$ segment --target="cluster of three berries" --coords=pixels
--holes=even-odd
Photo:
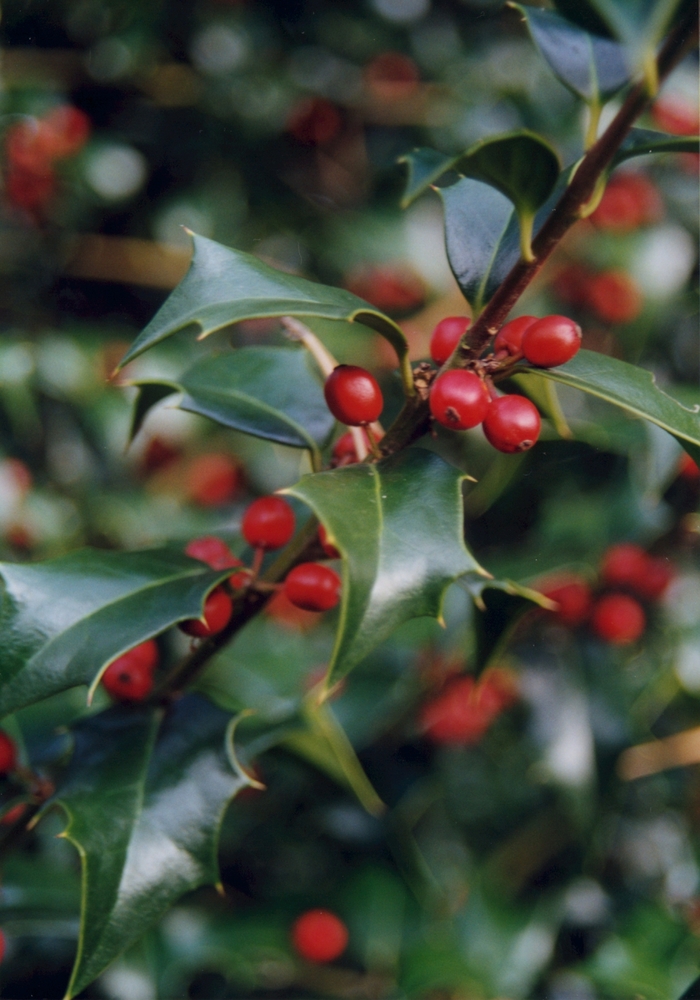
[[[492,446],[505,453],[521,452],[530,449],[538,439],[541,423],[539,412],[528,398],[514,394],[498,397],[475,372],[462,369],[452,369],[440,374],[431,386],[430,409],[436,421],[452,430],[466,430],[482,424],[485,436]],[[552,315],[541,319],[531,316],[520,317],[503,326],[494,340],[494,356],[497,360],[523,357],[532,364],[544,368],[555,367],[571,359],[579,349],[581,341],[581,328],[567,317]],[[448,317],[437,325],[431,338],[430,351],[433,361],[440,366],[446,362],[470,324],[468,317]]]

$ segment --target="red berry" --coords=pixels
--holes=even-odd
[[[306,912],[297,918],[293,925],[291,935],[294,948],[301,957],[314,963],[324,963],[333,961],[343,953],[347,945],[349,936],[347,928],[343,921],[330,911],[319,909],[315,909]]]
[[[331,568],[318,564],[309,562],[300,564],[290,571],[284,582],[284,592],[291,603],[304,610],[318,612],[325,611],[335,607],[339,600],[341,583],[339,576]]]
[[[342,117],[337,107],[325,98],[318,97],[304,99],[294,106],[287,123],[287,131],[299,142],[306,145],[325,145],[337,136],[342,127]]]
[[[474,427],[483,421],[490,406],[490,399],[484,382],[473,372],[460,369],[453,369],[439,375],[432,385],[429,399],[430,409],[433,416],[439,423],[453,430],[463,430]]]
[[[214,536],[204,536],[189,542],[185,548],[185,554],[206,564],[211,568],[217,570],[238,567],[244,564],[230,550],[228,546],[220,539]]]
[[[128,701],[140,701],[147,697],[153,689],[153,674],[159,658],[159,651],[155,640],[151,639],[133,648],[109,664],[102,677],[102,683],[109,694],[116,699]]]
[[[328,535],[324,525],[319,525],[319,541],[325,553],[329,558],[334,559],[341,558],[341,554],[337,548],[328,541]]]
[[[352,431],[348,431],[338,438],[333,447],[332,452],[332,460],[331,464],[336,467],[357,463],[359,460]],[[362,427],[361,432],[369,450],[369,441],[366,430]],[[375,437],[379,440],[384,434],[376,434]]]
[[[387,264],[379,266],[362,267],[349,273],[344,282],[345,287],[354,294],[378,308],[393,314],[403,314],[415,311],[423,302],[427,292],[420,277],[404,264]]]
[[[73,155],[79,151],[86,142],[90,132],[90,120],[84,112],[70,105],[61,105],[49,112],[39,123],[39,143],[45,155],[52,159],[64,158]]]
[[[51,167],[47,173],[38,173],[16,169],[10,169],[6,181],[6,191],[9,201],[13,204],[30,212],[34,212],[46,207],[53,197],[56,190],[56,179]]]
[[[679,462],[678,473],[679,477],[692,482],[696,481],[700,479],[700,466],[694,461],[690,455],[684,452]]]
[[[638,286],[626,272],[617,270],[603,272],[590,278],[586,292],[587,303],[592,310],[602,321],[615,324],[632,322],[640,313],[643,306],[643,298]]]
[[[572,574],[553,578],[540,584],[538,588],[543,595],[558,604],[558,608],[554,613],[563,624],[572,628],[578,627],[588,618],[592,602],[591,591],[585,580]]]
[[[265,613],[271,617],[275,622],[285,628],[293,631],[304,632],[317,627],[319,622],[319,617],[318,613],[307,611],[291,603],[285,593],[284,588],[275,593],[264,609]]]
[[[403,99],[413,94],[419,85],[419,74],[415,63],[408,57],[400,53],[388,51],[378,54],[365,68],[364,75],[367,86],[373,96],[382,101],[391,101]]]
[[[421,727],[430,740],[439,743],[465,745],[477,743],[483,737],[494,717],[478,703],[476,696],[476,686],[473,676],[464,676],[455,679],[436,697],[423,706],[420,718]]]
[[[644,632],[646,621],[644,611],[640,605],[634,598],[622,593],[609,593],[600,598],[594,607],[591,621],[593,630],[602,640],[614,645],[627,645],[636,641]]]
[[[441,367],[447,360],[455,349],[461,338],[472,323],[469,317],[456,316],[454,317],[446,317],[437,324],[432,334],[430,342],[430,353],[432,360]]]
[[[0,929],[0,961],[1,963],[5,955],[6,947],[6,940],[4,932]]]
[[[476,684],[474,693],[475,699],[480,708],[489,715],[490,720],[495,719],[497,715],[517,701],[518,697],[518,688],[516,676],[512,671],[501,667],[493,667],[488,669]]]
[[[581,328],[566,316],[550,315],[534,322],[524,332],[521,345],[524,356],[533,365],[546,368],[558,366],[570,360],[579,350],[581,343]]]
[[[601,578],[606,585],[612,587],[628,587],[634,589],[638,580],[642,578],[646,572],[648,561],[647,553],[639,546],[633,543],[622,543],[610,547],[604,554],[601,561]]]
[[[661,598],[674,578],[674,568],[668,558],[647,556],[645,569],[643,575],[636,580],[633,588],[638,595],[648,600],[653,601]]]
[[[14,770],[17,764],[17,752],[15,742],[2,730],[0,730],[0,775],[5,775]]]
[[[494,343],[494,352],[497,354],[504,351],[511,356],[516,356],[521,354],[522,350],[521,346],[524,332],[534,323],[537,322],[537,317],[529,316],[522,316],[514,319],[503,326],[496,336]]]
[[[656,101],[651,112],[654,122],[658,128],[664,131],[679,135],[697,135],[700,125],[697,105],[688,101],[676,94],[663,97]]]
[[[243,536],[252,548],[275,549],[284,547],[293,536],[295,527],[295,517],[292,508],[283,498],[276,496],[266,496],[254,501],[247,509],[243,517],[241,528]]]
[[[223,453],[212,453],[199,456],[192,461],[187,470],[186,483],[186,493],[193,502],[206,507],[219,506],[230,501],[236,493],[241,483],[241,477],[238,465],[234,459]]]
[[[383,409],[383,396],[378,383],[370,373],[361,367],[350,365],[340,365],[335,368],[326,381],[324,391],[326,402],[331,412],[336,419],[351,426],[367,425],[378,419]]]
[[[590,217],[591,221],[600,228],[621,232],[632,231],[640,226],[658,221],[663,213],[663,206],[658,190],[649,179],[638,173],[627,172],[616,175],[608,184],[598,207]]]
[[[505,453],[514,453],[529,450],[536,442],[540,433],[541,421],[537,409],[527,398],[517,395],[506,395],[492,401],[483,423],[484,434],[492,446]]]
[[[233,608],[231,598],[222,588],[218,587],[209,594],[205,602],[203,615],[204,621],[197,619],[191,619],[181,622],[179,626],[182,631],[191,636],[198,638],[206,638],[217,634],[223,630],[230,620]]]
[[[27,803],[20,802],[5,812],[0,819],[0,824],[4,826],[9,826],[15,823],[26,813],[27,807]],[[2,958],[2,954],[0,950],[0,962]]]

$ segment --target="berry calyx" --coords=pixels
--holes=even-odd
[[[383,409],[383,398],[381,390],[376,380],[369,372],[360,367],[352,365],[339,365],[331,373],[325,382],[324,391],[326,402],[335,419],[350,426],[359,426],[371,423],[378,419]]]
[[[242,520],[241,530],[246,541],[251,547],[269,550],[284,547],[291,539],[294,533],[295,521],[293,509],[281,496],[266,496],[254,501],[247,509]]]
[[[349,937],[347,928],[343,921],[329,910],[315,909],[301,914],[293,924],[291,934],[292,944],[299,955],[308,961],[316,963],[325,963],[333,961],[345,951]]]
[[[534,322],[523,333],[521,345],[522,353],[531,364],[546,368],[558,366],[570,360],[580,349],[582,335],[581,328],[569,318],[557,315],[550,315]]]
[[[15,743],[3,730],[0,730],[0,775],[5,775],[15,770],[17,763],[17,751]]]
[[[180,623],[179,628],[188,635],[197,638],[206,638],[217,634],[223,630],[230,620],[233,608],[231,599],[223,588],[218,587],[210,593],[206,599],[203,614],[203,621],[199,619],[189,619]]]
[[[644,549],[633,543],[622,543],[611,546],[602,556],[600,571],[603,582],[610,587],[627,587],[631,589],[636,589],[636,584],[645,574],[647,569],[648,557]]]
[[[552,578],[548,581],[544,581],[538,588],[543,595],[558,604],[558,609],[552,613],[567,627],[576,628],[588,618],[592,603],[592,599],[590,587],[584,579],[574,574],[570,574]]]
[[[105,689],[113,698],[123,701],[141,701],[150,695],[154,685],[154,672],[159,659],[159,651],[155,640],[151,639],[134,647],[113,661],[107,668],[102,677],[102,683]]]
[[[438,366],[442,366],[447,360],[455,349],[461,338],[471,324],[470,317],[456,316],[454,317],[446,317],[437,324],[432,334],[429,349],[431,358]]]
[[[506,395],[492,401],[483,423],[484,434],[491,445],[500,451],[507,453],[518,453],[530,449],[536,442],[539,436],[541,425],[540,416],[535,406],[527,398],[517,395]]]
[[[341,558],[341,554],[337,548],[328,541],[328,535],[324,525],[319,525],[319,540],[324,552],[329,558],[334,559]]]
[[[453,430],[463,430],[474,427],[483,421],[489,409],[490,403],[488,392],[484,383],[475,373],[461,369],[455,369],[442,373],[432,384],[429,400],[430,409],[433,416],[439,423]]]
[[[328,567],[315,563],[308,562],[300,564],[290,571],[284,582],[284,593],[290,602],[303,610],[319,612],[328,610],[336,606],[340,598],[340,592],[341,582],[338,574]]]
[[[231,551],[225,542],[215,536],[203,536],[189,542],[185,548],[185,554],[206,564],[211,568],[217,570],[237,567],[244,565]]]
[[[497,334],[494,343],[494,353],[499,354],[504,352],[511,356],[517,356],[522,354],[522,341],[525,331],[537,321],[537,317],[531,316],[522,316],[514,319],[504,325]]]
[[[633,597],[620,593],[609,593],[600,598],[594,607],[591,620],[593,630],[599,638],[613,645],[628,645],[636,641],[644,631],[646,623],[645,615],[641,606]]]

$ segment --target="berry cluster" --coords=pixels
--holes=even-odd
[[[647,616],[643,603],[654,603],[662,598],[674,576],[673,568],[667,558],[652,556],[635,543],[620,543],[609,548],[602,557],[598,585],[593,589],[583,577],[573,574],[561,575],[542,582],[537,589],[559,605],[554,613],[560,622],[570,628],[577,628],[587,623],[595,635],[607,643],[622,646],[636,642],[645,631]]]
[[[511,672],[502,668],[490,668],[478,681],[472,675],[463,675],[451,680],[437,696],[423,706],[420,716],[420,727],[429,739],[437,743],[457,745],[469,745],[478,743],[501,712],[512,705],[517,699],[517,689],[514,677]]]
[[[44,209],[52,199],[56,191],[56,181],[55,162],[76,154],[87,140],[90,130],[90,121],[82,111],[69,105],[60,105],[40,119],[28,118],[9,127],[6,134],[6,153],[8,168],[6,179],[6,192],[10,203],[36,214]]]
[[[482,370],[451,369],[439,375],[432,384],[429,401],[432,415],[437,422],[453,430],[465,430],[482,424],[485,436],[492,446],[505,453],[522,452],[532,447],[538,439],[541,423],[539,413],[531,400],[519,395],[499,396]],[[548,368],[563,364],[575,355],[581,344],[581,328],[567,317],[552,315],[540,319],[530,316],[519,317],[505,325],[495,337],[493,360],[499,362],[523,358],[535,366]],[[448,317],[437,325],[431,337],[430,351],[433,361],[439,365],[445,364],[471,322],[465,317]]]

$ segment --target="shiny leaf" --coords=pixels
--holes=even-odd
[[[172,334],[186,327],[197,326],[200,330],[200,339],[231,324],[250,318],[291,316],[349,320],[360,323],[378,332],[390,342],[401,359],[407,354],[406,341],[399,327],[390,319],[356,296],[342,289],[327,286],[275,269],[252,255],[226,247],[209,239],[195,235],[193,258],[187,274],[136,340],[120,363],[121,367]]]
[[[205,416],[225,426],[288,446],[312,449],[324,442],[332,430],[335,422],[326,404],[319,378],[313,370],[313,364],[307,351],[301,348],[283,347],[244,347],[235,351],[209,356],[197,362],[176,381],[139,383],[142,391],[165,387],[165,394],[175,391],[182,393],[178,408]],[[144,406],[139,399],[137,410],[143,420]]]
[[[694,407],[686,407],[657,386],[652,372],[605,355],[581,349],[573,359],[561,367],[549,369],[526,369],[528,377],[549,379],[569,385],[621,407],[638,417],[651,421],[673,435],[697,462],[700,458],[700,402]]]
[[[78,953],[66,997],[73,997],[93,981],[117,955],[138,939],[181,895],[202,885],[219,882],[217,851],[219,827],[230,800],[250,782],[243,773],[232,768],[228,746],[232,725],[231,716],[196,694],[173,703],[163,718],[161,709],[113,708],[87,719],[75,727],[75,747],[71,762],[52,802],[61,805],[69,818],[64,835],[78,848],[82,863],[83,895]]]
[[[4,652],[0,666],[0,716],[76,685],[96,683],[103,668],[120,654],[184,619],[200,616],[205,596],[226,573],[210,571],[206,565],[173,551],[152,551],[121,553],[84,549],[43,563],[25,564],[1,563],[0,570],[4,583],[0,621],[0,640]]]
[[[507,647],[513,632],[521,618],[536,606],[552,610],[556,606],[548,599],[533,589],[509,580],[486,580],[470,573],[459,581],[459,585],[468,592],[481,612],[475,616],[474,623],[476,644],[474,665],[479,671],[497,660]]]
[[[680,136],[647,129],[633,128],[625,139],[617,153],[613,162],[616,165],[630,158],[649,154],[670,152],[675,153],[700,153],[700,138],[696,136]]]
[[[401,157],[398,162],[407,164],[407,180],[401,203],[401,208],[406,208],[428,189],[447,172],[452,169],[457,157],[452,157],[429,148],[417,148]]]
[[[559,80],[582,99],[590,103],[597,103],[610,97],[628,82],[629,74],[622,47],[615,41],[584,29],[553,12],[514,3],[510,5],[523,15],[532,38],[543,57]]]
[[[343,586],[337,637],[330,667],[331,677],[343,676],[402,623],[418,616],[440,617],[444,593],[450,583],[469,571],[485,573],[463,543],[462,473],[431,452],[411,449],[373,465],[355,465],[304,477],[286,492],[308,504],[324,525],[332,542],[343,553]]]

